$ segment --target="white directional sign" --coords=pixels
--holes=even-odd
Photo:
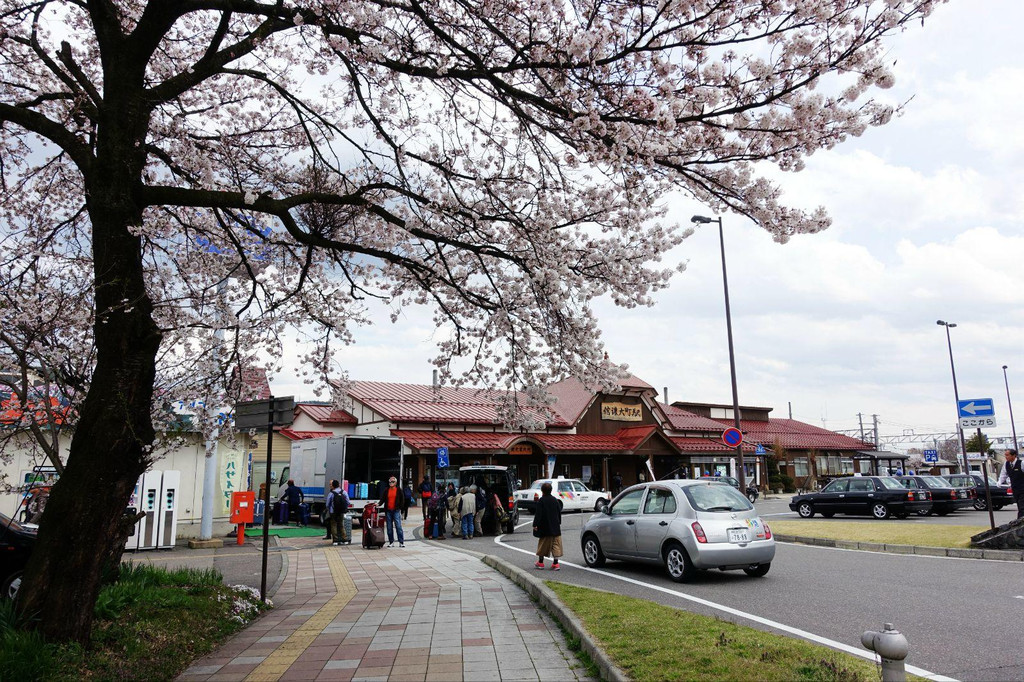
[[[994,410],[994,402],[992,398],[977,398],[958,401],[958,410],[961,428],[983,428],[996,426],[996,422]]]

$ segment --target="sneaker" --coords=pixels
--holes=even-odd
[[[400,548],[404,548],[405,547],[404,543],[400,543],[399,546]]]
[[[537,562],[536,561],[535,566],[538,570],[542,570],[546,567],[545,566],[543,562]]]
[[[338,546],[342,544],[341,542],[333,542],[333,546]]]
[[[392,540],[390,543],[389,541],[387,546],[390,547],[388,548],[393,547],[394,544]]]
[[[557,571],[560,570],[560,566],[559,563],[555,563],[551,566],[551,570]]]

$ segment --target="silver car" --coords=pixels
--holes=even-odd
[[[693,578],[699,570],[744,570],[749,576],[761,577],[769,571],[775,552],[775,543],[769,528],[760,518],[749,500],[731,485],[712,481],[674,479],[641,484],[625,490],[609,505],[588,520],[582,529],[581,544],[585,562],[589,567],[600,567],[609,559],[663,564],[672,579],[680,583]]]

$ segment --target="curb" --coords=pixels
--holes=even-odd
[[[564,605],[553,591],[532,575],[494,555],[484,555],[482,561],[510,579],[530,595],[572,635],[580,640],[581,648],[587,653],[598,668],[601,679],[613,682],[628,682],[629,679],[623,671],[615,665],[599,645],[594,641],[573,612]]]
[[[909,555],[978,559],[1019,562],[1024,561],[1024,551],[984,549],[976,548],[949,548],[921,546],[840,540],[781,534],[775,534],[775,539],[780,542],[786,542],[816,546]]]

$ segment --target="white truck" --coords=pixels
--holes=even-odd
[[[325,500],[332,479],[348,483],[353,513],[359,513],[367,502],[380,500],[381,482],[386,487],[388,478],[393,475],[400,478],[404,465],[402,439],[394,437],[355,436],[339,436],[299,440],[292,444],[290,466],[283,478],[290,478],[302,489],[306,503],[311,505],[311,515],[325,520]]]

